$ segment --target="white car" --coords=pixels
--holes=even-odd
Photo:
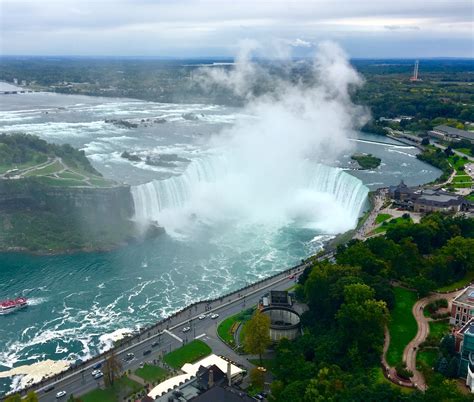
[[[215,313],[211,315],[211,319],[217,319],[219,316],[219,314]]]
[[[60,398],[64,397],[67,393],[67,392],[63,390],[56,393],[56,398]]]
[[[103,372],[100,370],[94,370],[92,373],[92,375],[94,379],[98,379],[104,376]]]
[[[184,333],[189,331],[192,329],[189,327],[184,327],[182,330]]]
[[[197,317],[199,318],[197,319],[202,320],[206,318],[206,315],[201,315]]]

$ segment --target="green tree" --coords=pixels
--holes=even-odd
[[[25,399],[23,399],[27,402],[37,402],[40,400],[35,392],[36,391],[29,391]]]
[[[116,378],[120,376],[122,370],[122,366],[120,362],[116,356],[114,350],[112,349],[109,354],[107,358],[105,359],[103,371],[104,375],[104,382],[106,386],[112,386]]]
[[[250,371],[250,379],[252,386],[260,390],[264,389],[265,374],[262,370],[256,367]]]
[[[344,292],[344,302],[336,315],[340,336],[343,340],[353,364],[357,365],[361,362],[357,361],[361,356],[372,357],[372,358],[380,354],[383,342],[384,328],[388,321],[389,315],[385,302],[374,300],[374,290],[365,284],[352,284],[345,287]]]
[[[262,355],[271,343],[270,334],[270,317],[257,310],[253,316],[245,325],[244,334],[244,348],[247,354],[259,354],[260,364],[262,361]]]

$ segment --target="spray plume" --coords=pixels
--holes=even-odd
[[[294,83],[281,79],[273,80],[273,90],[262,96],[254,96],[252,90],[259,77],[265,73],[259,65],[252,62],[251,54],[259,46],[254,42],[246,42],[237,58],[233,69],[208,68],[203,70],[200,79],[204,85],[222,85],[248,100],[243,113],[252,117],[238,121],[233,126],[213,137],[210,146],[215,156],[208,159],[195,162],[182,177],[149,183],[133,191],[135,202],[138,207],[137,218],[158,220],[169,231],[182,231],[193,220],[210,224],[243,222],[280,226],[291,224],[314,228],[327,233],[335,233],[348,229],[354,225],[368,191],[359,180],[338,169],[325,167],[351,148],[351,142],[347,140],[354,130],[367,119],[365,110],[351,102],[350,89],[361,85],[363,80],[350,65],[342,49],[334,43],[326,42],[319,45],[317,54],[311,64],[314,85]]]

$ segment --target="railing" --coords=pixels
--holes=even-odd
[[[93,365],[104,361],[106,356],[112,352],[118,353],[122,347],[129,347],[136,343],[143,341],[159,334],[159,327],[163,326],[172,321],[172,319],[188,311],[191,312],[194,307],[197,311],[197,306],[202,305],[209,305],[218,301],[222,302],[227,298],[233,299],[232,297],[246,291],[254,287],[258,288],[262,283],[270,281],[280,276],[284,277],[310,265],[312,256],[297,265],[264,278],[224,295],[210,299],[195,302],[148,327],[143,328],[138,334],[124,338],[117,342],[112,348],[93,357],[62,372],[50,377],[45,378],[41,381],[19,391],[20,395],[25,395],[32,390],[40,390],[50,384],[58,381],[73,374],[78,373]],[[329,251],[315,256],[319,259],[323,259],[333,254]],[[208,310],[209,311],[223,307],[219,306]],[[5,396],[1,396],[0,400],[3,401]],[[153,335],[152,331],[157,331]],[[145,339],[140,339],[145,335]]]

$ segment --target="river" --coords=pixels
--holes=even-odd
[[[364,206],[367,190],[398,183],[402,178],[409,186],[429,182],[440,175],[438,170],[416,159],[417,149],[386,138],[360,133],[351,140],[355,151],[372,153],[382,159],[382,166],[372,171],[350,171],[319,165],[303,166],[304,176],[297,184],[307,189],[297,201],[268,203],[257,208],[247,200],[233,204],[240,195],[233,190],[217,196],[226,200],[225,206],[240,209],[232,218],[229,209],[222,209],[225,219],[209,220],[209,213],[216,214],[217,207],[207,211],[209,193],[202,194],[201,182],[213,182],[212,178],[228,167],[230,162],[218,157],[209,145],[209,140],[241,119],[251,118],[240,109],[204,104],[164,104],[134,100],[39,93],[0,96],[0,132],[26,132],[55,143],[69,143],[84,150],[96,168],[105,176],[134,186],[132,192],[142,218],[155,218],[164,223],[168,233],[156,239],[105,253],[46,256],[15,254],[0,254],[0,299],[22,295],[29,297],[32,304],[26,309],[0,318],[0,370],[44,359],[83,359],[109,346],[112,331],[150,324],[191,302],[225,293],[296,263],[302,258],[318,250],[324,240],[353,225]],[[153,166],[120,158],[124,149],[142,157],[175,154],[181,159],[166,166]],[[189,199],[199,199],[202,204],[198,210],[187,211],[186,220],[175,226]],[[128,128],[106,121],[111,119],[135,119],[139,128]],[[346,169],[349,165],[350,153],[344,153],[332,164]],[[317,205],[309,216],[299,211],[314,199]],[[0,382],[0,394],[10,389],[11,381]],[[214,194],[222,187],[211,187]],[[264,215],[267,219],[255,219]]]

